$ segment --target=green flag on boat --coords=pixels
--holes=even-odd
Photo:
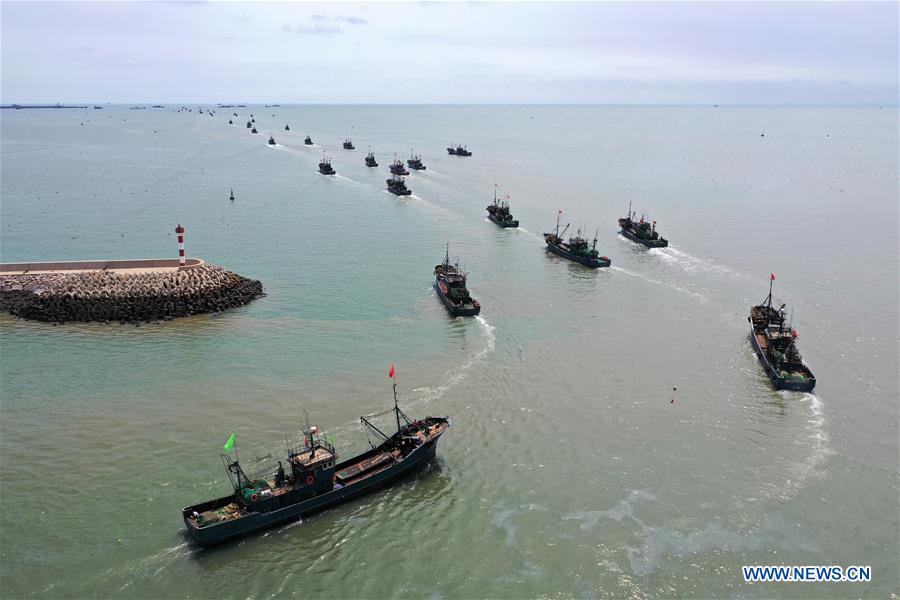
[[[329,444],[334,445],[334,440],[333,435],[329,434],[327,436],[327,440]]]
[[[229,453],[234,446],[235,442],[235,435],[233,431],[224,446],[224,450]]]

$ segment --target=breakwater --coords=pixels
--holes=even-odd
[[[65,263],[7,263],[0,266],[0,309],[20,318],[50,322],[134,322],[164,320],[206,313],[214,313],[249,303],[263,293],[261,281],[249,279],[198,259],[191,259],[186,267],[179,268],[175,259],[125,261],[88,261]]]

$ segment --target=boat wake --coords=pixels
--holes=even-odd
[[[539,241],[543,243],[545,242],[544,238],[535,233],[531,232],[523,227],[519,226],[517,230],[522,232],[527,235],[534,238]]]
[[[648,523],[641,518],[641,506],[658,501],[656,496],[648,491],[634,490],[614,507],[606,510],[575,511],[562,516],[562,520],[574,520],[580,522],[580,529],[587,535],[594,537],[596,528],[608,529],[610,522],[618,523],[617,527],[626,527],[634,540],[633,544],[623,544],[631,572],[639,577],[647,576],[670,562],[675,562],[716,552],[751,552],[766,548],[773,548],[796,545],[796,540],[783,540],[782,528],[773,522],[749,530],[724,528],[719,522],[709,522],[701,529],[686,529]],[[606,559],[617,564],[617,550]]]
[[[823,401],[813,393],[782,391],[777,392],[783,397],[788,398],[805,406],[808,402],[809,417],[807,420],[808,426],[803,429],[809,444],[809,453],[805,461],[796,464],[793,470],[794,479],[787,482],[796,492],[823,472],[823,466],[833,452],[829,445],[830,440]]]
[[[165,569],[182,561],[197,551],[187,540],[178,544],[151,555],[134,559],[94,574],[89,582],[101,582],[103,586],[117,585],[120,580],[127,579],[124,584],[119,587],[120,591],[125,590],[141,578],[158,577]],[[55,584],[50,586],[46,591],[52,588]]]
[[[355,185],[362,185],[361,183],[347,177],[339,173],[338,173],[333,176],[336,179],[338,179],[349,182]]]
[[[496,339],[494,332],[495,327],[480,315],[473,318],[483,329],[485,341],[484,346],[461,365],[449,371],[444,382],[440,385],[413,389],[418,398],[411,404],[430,402],[440,398],[450,389],[465,379],[468,374],[469,369],[481,362],[495,349]],[[463,320],[469,317],[456,317]]]
[[[627,275],[643,279],[649,282],[667,287],[694,297],[698,299],[701,303],[705,303],[709,301],[708,297],[702,294],[675,284],[669,283],[651,278],[641,273],[638,273],[613,265],[610,269]]]
[[[717,274],[721,276],[751,281],[754,279],[749,276],[708,259],[696,257],[671,246],[663,248],[657,248],[649,249],[650,252],[658,255],[667,263],[680,268],[688,272],[700,272]]]

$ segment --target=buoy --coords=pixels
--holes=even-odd
[[[314,483],[315,479],[313,475],[308,475],[305,480],[307,485],[311,485]]]

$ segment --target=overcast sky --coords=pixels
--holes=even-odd
[[[0,98],[3,102],[125,102],[438,103],[577,103],[898,104],[898,2],[613,3],[479,3],[115,2],[1,2],[2,39]]]

